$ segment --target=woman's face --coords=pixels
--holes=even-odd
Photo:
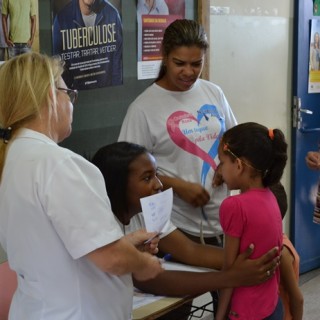
[[[188,46],[182,46],[176,48],[171,51],[167,57],[165,57],[163,61],[166,66],[166,74],[162,79],[158,81],[158,84],[168,90],[173,91],[186,91],[190,89],[194,84],[199,77],[201,73],[203,68],[205,51],[197,46],[186,47]]]
[[[130,164],[129,169],[127,191],[127,201],[130,214],[130,218],[142,211],[141,206],[140,199],[160,192],[163,188],[162,184],[157,176],[157,169],[155,160],[153,156],[148,153],[144,153],[138,157]]]
[[[57,142],[61,142],[70,135],[72,130],[73,110],[73,106],[68,95],[66,91],[56,89],[57,103],[57,115],[58,117],[55,123],[55,131],[57,135]],[[67,88],[65,83],[62,78],[61,78],[57,87],[60,88]]]

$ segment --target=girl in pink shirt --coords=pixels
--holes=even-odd
[[[282,220],[277,200],[269,188],[281,179],[287,159],[287,144],[281,129],[269,129],[257,123],[250,122],[238,125],[226,131],[223,135],[219,146],[220,172],[224,181],[230,190],[240,190],[240,194],[226,198],[222,203],[220,209],[220,221],[225,235],[224,268],[229,268],[234,262],[237,256],[251,243],[256,246],[252,257],[257,258],[274,246],[278,246],[280,252],[282,245]],[[258,320],[265,319],[280,320],[283,316],[283,309],[279,294],[280,272],[278,268],[273,276],[267,271],[271,279],[261,285],[222,290],[216,320],[233,319]]]

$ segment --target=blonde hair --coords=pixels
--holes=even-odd
[[[0,68],[0,127],[4,129],[12,128],[12,138],[13,140],[19,129],[23,127],[26,123],[40,116],[42,108],[48,108],[49,114],[49,119],[53,114],[56,118],[56,87],[63,72],[63,64],[61,60],[56,57],[51,57],[34,52],[30,52],[13,58],[4,63]],[[1,178],[5,160],[7,142],[0,138],[0,180]]]

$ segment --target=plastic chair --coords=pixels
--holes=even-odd
[[[0,320],[7,320],[8,318],[10,305],[12,300],[13,295],[17,287],[17,277],[16,273],[12,270],[11,270],[7,261],[5,262],[0,264]]]

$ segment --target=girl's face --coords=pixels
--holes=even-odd
[[[238,179],[240,174],[241,162],[239,159],[236,159],[227,153],[226,154],[223,150],[223,145],[225,144],[221,143],[218,149],[218,154],[220,162],[219,169],[219,173],[223,176],[223,180],[226,184],[229,190],[234,190],[239,189]]]
[[[153,156],[148,153],[144,153],[138,157],[130,164],[129,169],[128,181],[127,192],[127,201],[130,214],[130,218],[142,211],[140,201],[141,198],[155,194],[160,192],[163,188],[162,184],[157,176],[157,169],[155,160]]]
[[[166,66],[166,74],[162,79],[158,81],[158,84],[168,90],[173,91],[186,91],[190,89],[194,84],[199,77],[201,73],[203,68],[205,51],[196,46],[186,47],[188,46],[181,46],[183,47],[178,47],[172,50],[167,57],[165,57],[163,62]]]

